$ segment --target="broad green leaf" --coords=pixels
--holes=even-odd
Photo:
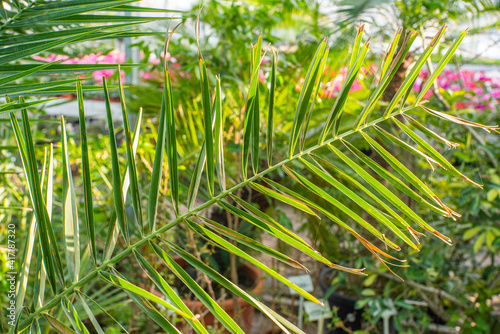
[[[97,256],[96,239],[94,215],[93,209],[92,188],[92,183],[90,171],[89,151],[88,146],[87,134],[82,87],[80,81],[77,84],[77,95],[79,111],[79,120],[81,139],[82,163],[82,170],[84,194],[85,211],[87,231],[89,238],[92,257],[95,265],[97,262]]]
[[[462,237],[464,241],[468,240],[472,238],[478,234],[483,228],[482,226],[478,226],[471,228],[467,230],[463,233],[463,237]]]
[[[129,239],[127,225],[125,218],[124,197],[121,190],[122,183],[119,163],[117,146],[111,110],[108,90],[105,76],[102,77],[103,82],[104,98],[106,107],[106,111],[109,135],[111,152],[112,177],[113,183],[113,191],[114,207],[121,233],[127,244],[129,243]]]

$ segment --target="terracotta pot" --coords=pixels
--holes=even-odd
[[[247,276],[251,278],[254,283],[253,287],[250,291],[250,294],[257,295],[261,293],[266,282],[262,279],[262,275],[257,268],[247,263],[242,263],[240,266],[239,271],[243,271]],[[195,314],[205,314],[200,321],[206,326],[214,326],[215,318],[212,313],[208,311],[201,301],[195,300],[183,300],[186,306]],[[240,309],[240,319],[244,322],[239,324],[246,333],[250,332],[252,324],[255,308],[243,299],[238,298]],[[235,319],[234,306],[234,302],[232,298],[224,300],[221,306],[224,311],[232,318]],[[181,267],[185,268],[189,265],[185,260],[179,257],[175,257],[174,259]],[[222,329],[222,324],[217,321],[218,327]],[[230,333],[228,330],[226,333]]]

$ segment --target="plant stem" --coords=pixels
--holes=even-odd
[[[216,196],[185,214],[180,216],[166,225],[147,235],[135,243],[130,245],[125,249],[107,261],[79,280],[68,287],[59,294],[53,297],[52,300],[28,316],[19,326],[20,333],[30,326],[33,319],[47,312],[60,303],[61,299],[69,296],[97,276],[99,272],[104,271],[126,257],[134,251],[158,236],[176,226],[184,220],[209,207],[214,204],[219,200],[240,189],[246,186],[251,182],[256,181],[270,172],[275,170],[286,164],[325,146],[353,134],[389,119],[399,114],[412,109],[417,106],[411,106],[399,111],[394,111],[387,118],[381,117],[374,120],[360,127],[356,130],[349,130],[320,144],[315,145],[308,149],[298,153],[258,173]],[[8,333],[13,333],[13,329]]]

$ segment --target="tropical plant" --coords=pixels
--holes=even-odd
[[[31,104],[22,98],[17,103],[7,100],[0,112],[11,111],[10,118],[25,173],[35,218],[30,227],[17,276],[16,319],[8,332],[31,330],[39,333],[42,327],[50,326],[62,333],[72,333],[66,322],[78,333],[88,333],[91,324],[96,332],[103,333],[101,318],[113,319],[108,308],[89,298],[89,289],[99,286],[104,291],[124,291],[130,300],[161,328],[170,333],[178,333],[171,319],[182,318],[198,333],[208,333],[207,329],[183,302],[153,264],[159,261],[181,280],[218,320],[232,333],[245,333],[240,327],[198,283],[172,259],[172,254],[178,255],[199,271],[268,316],[285,332],[304,333],[273,310],[169,239],[169,232],[181,225],[215,246],[242,258],[310,300],[319,303],[317,299],[235,245],[247,246],[294,267],[305,268],[297,261],[246,236],[208,219],[205,214],[210,207],[217,206],[330,267],[357,275],[363,275],[363,269],[347,268],[332,262],[310,247],[304,240],[250,203],[237,196],[239,190],[246,187],[316,217],[330,220],[352,235],[388,268],[390,264],[386,259],[399,260],[381,247],[398,251],[403,243],[415,250],[419,249],[419,235],[426,231],[447,243],[452,241],[436,230],[400,199],[403,193],[438,214],[454,219],[460,216],[441,201],[429,187],[397,158],[389,153],[391,145],[402,147],[417,157],[442,168],[448,173],[476,185],[446,160],[441,153],[418,135],[417,130],[445,144],[450,142],[409,116],[415,109],[460,124],[498,132],[498,127],[478,124],[428,108],[422,98],[451,57],[465,36],[465,32],[452,44],[424,85],[415,101],[407,104],[407,97],[419,73],[445,31],[443,27],[424,51],[390,102],[382,102],[381,97],[409,50],[417,34],[396,35],[380,68],[378,84],[360,113],[354,116],[345,102],[369,49],[369,42],[362,43],[362,28],[358,32],[349,63],[349,70],[329,116],[320,133],[316,144],[308,145],[308,129],[328,52],[327,39],[320,43],[311,62],[300,92],[285,157],[278,160],[273,157],[274,117],[277,58],[273,52],[269,91],[259,81],[259,70],[263,57],[261,35],[251,51],[251,76],[244,108],[241,148],[238,160],[230,162],[239,166],[239,179],[226,179],[222,105],[224,100],[220,79],[216,78],[213,92],[203,56],[199,56],[199,71],[203,112],[203,143],[188,187],[183,187],[179,161],[179,130],[168,65],[164,69],[164,82],[157,140],[147,203],[141,201],[135,155],[140,140],[139,125],[131,134],[122,82],[119,87],[125,136],[127,167],[121,170],[107,84],[103,77],[104,102],[106,106],[110,145],[113,193],[113,216],[109,222],[98,222],[94,216],[91,178],[82,84],[76,79],[80,124],[83,197],[77,200],[71,169],[65,120],[61,117],[62,193],[63,218],[61,222],[52,220],[53,157],[51,149],[40,175],[28,109]],[[81,13],[82,9],[91,10],[99,1],[61,1],[42,5],[57,8],[52,14],[58,19]],[[142,268],[148,278],[171,302],[166,301],[140,287],[141,283],[130,279],[125,261],[133,262]],[[169,223],[157,222],[160,185],[167,180],[174,217]],[[354,202],[365,214],[358,214],[318,186],[319,181],[328,183]],[[6,23],[13,24],[27,16],[25,24],[48,18],[31,14],[38,6],[34,3],[27,7],[22,7]],[[56,39],[2,58],[5,63],[40,51],[52,45],[72,42]],[[304,196],[273,180],[277,172],[284,173],[308,191],[308,196]],[[85,232],[80,231],[78,208],[80,201],[85,206]],[[8,82],[43,69],[33,66],[8,78]],[[385,164],[374,161],[363,152],[367,147],[380,155]],[[125,198],[131,199],[134,219],[126,219]],[[197,205],[196,199],[202,186],[210,198]],[[98,243],[98,229],[105,225],[105,247]],[[307,178],[294,170],[298,166],[309,170],[313,177]],[[120,9],[128,10],[127,1],[109,1]],[[33,253],[39,255],[34,274],[30,275]],[[172,311],[175,316],[165,317],[156,305]],[[384,144],[372,137],[373,130],[385,138]],[[357,173],[356,179],[342,173],[345,168]],[[264,112],[260,100],[266,93],[268,102]],[[353,146],[354,139],[366,141],[363,147]],[[168,164],[168,178],[163,177],[163,162]],[[413,145],[401,139],[403,132],[413,141]],[[64,238],[60,240],[55,227],[63,229]],[[73,4],[74,8],[62,10],[58,5]],[[392,128],[382,129],[383,123],[401,131],[394,134]],[[13,111],[21,109],[21,123]],[[267,162],[267,167],[260,167],[261,158]],[[76,67],[67,66],[66,70],[75,71]],[[365,232],[355,231],[359,224]],[[375,241],[370,241],[364,234],[371,235]],[[333,214],[333,206],[341,213]]]

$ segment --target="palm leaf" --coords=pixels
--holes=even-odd
[[[244,117],[241,171],[236,182],[227,190],[223,185],[222,110],[222,99],[219,81],[216,88],[214,104],[211,100],[208,72],[204,60],[200,56],[201,87],[200,91],[203,115],[204,142],[198,156],[188,194],[188,211],[182,214],[177,211],[174,220],[156,227],[159,190],[162,178],[163,153],[167,152],[173,206],[178,205],[180,197],[176,158],[179,154],[171,83],[166,74],[148,207],[148,222],[150,229],[139,236],[127,235],[123,199],[131,180],[121,180],[117,146],[105,79],[104,86],[111,150],[115,213],[110,222],[104,260],[99,267],[90,269],[69,286],[63,285],[58,292],[57,279],[62,273],[57,254],[57,244],[43,200],[27,112],[23,111],[23,133],[13,113],[11,119],[26,172],[40,238],[41,253],[53,291],[49,301],[19,321],[19,330],[33,326],[34,320],[44,315],[52,326],[63,332],[72,332],[47,314],[61,305],[74,329],[85,333],[81,318],[69,299],[81,289],[99,278],[105,283],[126,293],[141,310],[167,332],[180,332],[154,306],[161,305],[185,319],[199,334],[207,331],[199,324],[199,320],[174,294],[171,288],[139,250],[149,245],[164,263],[230,331],[241,332],[235,323],[217,304],[155,241],[177,226],[182,225],[206,241],[247,261],[315,303],[320,301],[234,244],[239,243],[269,255],[294,267],[305,268],[284,254],[271,249],[237,231],[212,221],[205,216],[206,210],[215,205],[292,246],[311,257],[335,268],[362,275],[362,269],[345,268],[331,263],[299,237],[279,224],[274,219],[236,195],[247,186],[257,192],[323,220],[331,220],[352,235],[391,270],[386,259],[398,260],[390,250],[383,251],[368,239],[373,237],[396,250],[400,249],[397,242],[389,240],[383,231],[388,230],[413,249],[418,247],[409,237],[421,234],[417,229],[431,233],[447,243],[451,242],[401,201],[399,192],[417,199],[419,203],[449,217],[460,216],[445,205],[428,186],[390,152],[392,145],[404,147],[418,159],[432,159],[448,169],[448,164],[439,152],[417,137],[411,128],[396,119],[397,115],[407,116],[419,107],[436,116],[462,124],[497,131],[497,127],[478,124],[427,108],[422,103],[405,106],[408,90],[443,33],[443,28],[417,61],[387,109],[377,109],[381,97],[413,42],[415,34],[407,35],[397,53],[394,49],[398,37],[397,33],[382,65],[383,76],[349,131],[340,132],[348,122],[340,117],[349,93],[349,82],[355,78],[368,49],[367,43],[362,45],[360,35],[350,62],[350,73],[344,84],[344,88],[334,107],[318,144],[309,147],[307,129],[328,49],[326,41],[321,42],[311,63],[301,91],[292,126],[286,156],[264,168],[259,165],[260,123],[258,73],[261,61],[261,38],[252,51],[252,70]],[[286,333],[301,331],[191,254],[172,242],[163,240],[167,247],[210,278],[266,314]],[[169,303],[128,280],[113,268],[130,255],[134,254],[152,283],[174,301]],[[373,224],[323,189],[317,179],[327,183],[349,198],[375,219]],[[89,14],[68,4],[65,17],[54,16],[54,22],[64,22],[78,17],[77,23],[101,19],[102,14]],[[351,142],[354,137],[361,138],[396,171],[390,172],[369,158]],[[306,194],[298,194],[292,187],[271,179],[273,172],[282,172],[302,187]],[[112,254],[117,240],[115,232],[116,220],[127,242],[118,254]],[[193,209],[194,201],[203,181],[211,197]],[[133,163],[136,141],[126,141],[128,165]],[[402,132],[394,134],[381,127],[384,122],[397,125]],[[380,143],[369,135],[372,128],[387,140]],[[404,132],[417,144],[416,149],[398,136]],[[293,169],[305,167],[315,178],[308,178]],[[250,154],[254,174],[248,178],[247,169]],[[384,116],[370,121],[369,115],[376,110]],[[345,173],[346,168],[353,170],[361,182]],[[221,193],[214,192],[216,177],[221,185]],[[366,170],[346,154],[367,165],[371,171]],[[268,124],[272,128],[272,107],[270,102]],[[90,0],[87,6],[108,6]],[[382,184],[373,173],[388,181],[388,186]],[[359,191],[345,185],[337,179],[342,178]],[[367,231],[366,236],[357,231],[360,225]],[[30,19],[28,9],[19,17]],[[268,128],[268,148],[273,137]],[[453,47],[442,62],[449,61]],[[108,1],[113,5],[122,6],[119,1]],[[347,154],[341,151],[342,144],[348,148]],[[206,181],[201,177],[206,164]],[[328,155],[338,158],[332,162]],[[402,107],[394,112],[397,103]],[[130,165],[126,172],[133,173]],[[450,173],[460,177],[453,169]],[[112,22],[115,17],[107,16]]]

